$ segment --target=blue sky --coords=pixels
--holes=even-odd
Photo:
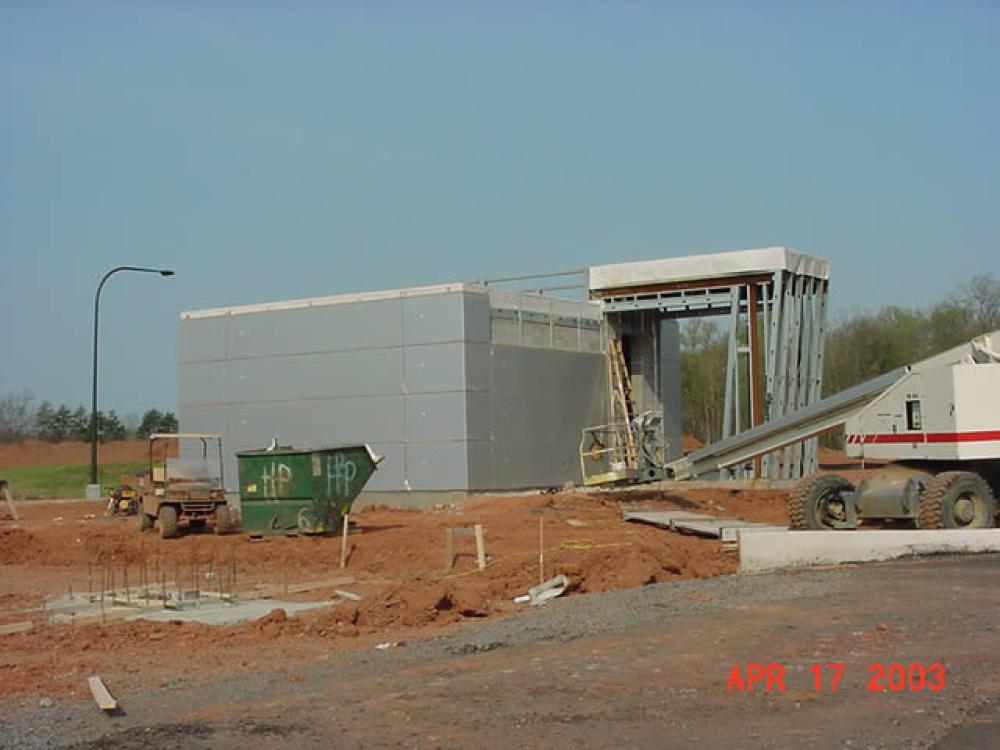
[[[833,262],[832,303],[836,314],[887,303],[914,306],[934,301],[977,272],[1000,273],[999,4],[987,2],[243,3],[0,3],[0,393],[29,387],[40,400],[88,402],[92,295],[102,272],[116,264],[171,266],[175,279],[119,275],[102,298],[102,405],[124,412],[176,404],[176,320],[182,309],[562,269],[600,263],[780,244],[826,257]]]

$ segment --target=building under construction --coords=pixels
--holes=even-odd
[[[235,490],[235,451],[266,446],[274,439],[298,446],[367,442],[386,459],[368,487],[374,492],[477,491],[557,486],[567,482],[639,481],[659,477],[664,463],[680,455],[682,414],[679,323],[686,318],[716,314],[727,318],[729,347],[723,437],[813,403],[820,394],[829,263],[782,247],[592,267],[560,274],[324,297],[185,312],[180,319],[179,409],[182,430],[221,433],[228,449],[227,484]],[[815,467],[815,447],[805,443],[733,471],[794,478]]]

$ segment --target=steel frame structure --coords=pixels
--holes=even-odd
[[[650,283],[633,280],[628,285],[591,288],[590,297],[601,302],[606,322],[611,321],[609,335],[614,335],[615,321],[633,314],[651,310],[656,317],[679,319],[724,315],[728,316],[728,348],[723,422],[721,439],[729,438],[743,431],[777,419],[817,402],[821,396],[828,293],[828,265],[823,261],[779,249],[784,255],[753,255],[772,251],[748,251],[711,256],[731,265],[742,272],[688,276],[678,280],[650,279]],[[787,446],[754,460],[752,465],[736,465],[722,470],[723,477],[731,475],[793,479],[813,473],[817,469],[816,438]],[[805,259],[810,262],[742,263],[738,255],[750,260],[781,258]],[[629,270],[620,274],[624,278],[639,275]],[[677,260],[689,263],[697,258]]]

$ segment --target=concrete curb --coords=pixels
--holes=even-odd
[[[860,531],[758,531],[754,533],[738,535],[740,564],[739,573],[760,573],[802,567],[869,561],[881,561],[917,555],[1000,552],[1000,529],[979,529],[975,530],[882,530]]]

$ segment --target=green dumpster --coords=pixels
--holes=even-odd
[[[354,500],[369,480],[382,458],[366,444],[304,449],[285,447],[237,452],[243,530],[249,534],[322,533],[335,531]]]

